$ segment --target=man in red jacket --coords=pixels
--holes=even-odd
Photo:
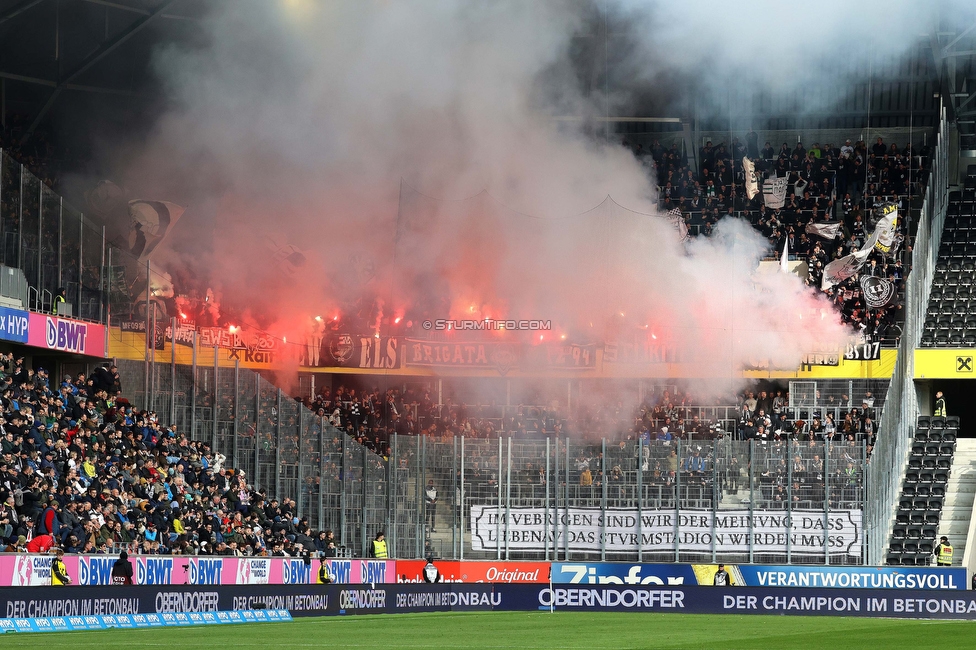
[[[27,545],[27,552],[37,554],[47,553],[54,545],[54,536],[47,534],[40,535],[36,535]]]

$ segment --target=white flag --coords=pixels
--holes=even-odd
[[[789,273],[788,258],[788,251],[789,241],[787,237],[784,242],[784,247],[780,262],[781,271],[785,273]]]
[[[897,217],[897,208],[888,211],[884,217],[879,221],[871,235],[864,244],[861,249],[830,263],[825,267],[821,285],[821,289],[825,290],[855,275],[865,263],[872,252],[876,247],[885,252],[891,249],[895,234],[895,225]],[[888,245],[882,244],[882,237],[886,238]]]
[[[815,223],[810,222],[806,227],[804,231],[808,234],[814,235],[829,240],[836,239],[840,233],[841,225],[839,222],[833,223],[825,223],[827,222]]]
[[[128,203],[131,226],[129,238],[130,252],[141,261],[147,259],[185,211],[183,207],[167,201],[133,200]]]
[[[874,247],[883,253],[890,253],[895,240],[897,225],[898,209],[896,204],[891,203],[880,207],[881,214],[883,215],[876,226],[875,230],[877,237]]]
[[[755,170],[755,164],[747,157],[743,157],[742,162],[745,178],[746,197],[751,200],[759,193],[758,180]]]
[[[764,181],[762,190],[765,205],[772,209],[779,209],[784,206],[788,184],[788,179],[785,175],[784,177],[773,177]]]

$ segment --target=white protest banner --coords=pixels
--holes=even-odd
[[[604,543],[606,551],[621,552],[636,551],[639,543],[645,552],[674,550],[677,523],[677,542],[683,551],[710,552],[713,544],[723,553],[748,553],[751,541],[755,553],[786,553],[788,545],[793,555],[816,555],[824,553],[825,543],[831,555],[862,556],[862,510],[831,510],[825,519],[824,511],[793,510],[791,525],[786,511],[713,510],[643,510],[638,534],[638,509],[607,509],[605,521],[599,508],[564,508],[547,510],[542,507],[518,507],[508,509],[506,526],[505,510],[494,506],[474,505],[471,509],[471,542],[473,551],[493,551],[500,547],[515,550],[545,551],[546,547],[567,548],[571,551],[601,551]]]

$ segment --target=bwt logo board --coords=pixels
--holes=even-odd
[[[79,560],[79,584],[89,586],[112,585],[111,571],[116,558],[88,557],[81,557]]]
[[[195,558],[189,560],[188,567],[188,580],[189,584],[198,585],[220,585],[223,568],[223,559],[205,559]]]
[[[68,321],[46,317],[45,330],[46,343],[48,348],[77,353],[85,353],[88,334],[88,326],[83,323]]]
[[[386,561],[361,561],[361,584],[386,583],[386,573],[387,565]]]
[[[137,584],[144,585],[168,585],[172,584],[173,558],[138,558],[137,563]]]
[[[329,571],[335,583],[342,584],[349,584],[351,581],[351,561],[347,560],[333,560],[329,562]]]
[[[311,564],[306,564],[304,560],[286,560],[282,562],[282,582],[285,584],[307,584],[311,582]]]

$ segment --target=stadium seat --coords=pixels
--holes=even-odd
[[[930,487],[926,485],[920,485],[915,487],[914,492],[914,496],[921,497],[929,497],[931,492]]]
[[[960,416],[949,416],[945,418],[945,426],[948,428],[953,428],[958,429],[960,425]]]

